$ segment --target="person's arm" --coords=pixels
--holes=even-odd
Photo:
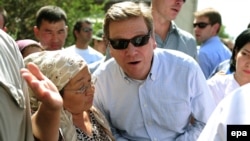
[[[63,105],[63,101],[55,85],[48,78],[43,75],[35,64],[31,63],[29,63],[26,70],[26,68],[21,69],[21,72],[22,76],[27,82],[29,86],[33,91],[36,96],[41,102],[41,104],[37,112],[32,115],[32,126],[33,134],[38,140],[45,141],[57,141],[59,138],[59,133],[60,115],[60,111]]]
[[[188,82],[193,92],[188,95],[192,96],[190,98],[190,105],[192,110],[191,121],[183,134],[179,136],[176,140],[177,141],[196,141],[205,126],[205,125],[212,113],[215,108],[215,102],[208,86],[200,68],[198,66],[194,66],[192,71],[189,75],[190,80]]]
[[[105,108],[103,104],[102,103],[104,99],[103,100],[102,94],[103,90],[101,90],[101,87],[103,86],[99,85],[103,83],[99,82],[100,80],[97,75],[97,82],[95,84],[95,96],[93,105],[101,112],[106,119],[109,124],[112,134],[114,137],[116,141],[127,141],[129,140],[121,136],[119,132],[117,132],[117,129],[113,126],[109,115],[108,112],[105,111]],[[97,74],[93,74],[94,76]]]
[[[111,126],[111,130],[114,137],[116,141],[129,141],[129,140],[121,136],[116,130],[116,129]]]
[[[111,130],[112,134],[114,137],[116,141],[129,141],[123,137],[118,133],[120,132],[117,132],[117,129],[113,127],[110,119],[107,113],[106,114],[101,103],[101,101],[99,101],[99,97],[97,96],[101,96],[97,94],[94,96],[96,96],[94,100],[94,105],[104,116],[108,122]]]
[[[177,137],[175,141],[193,141],[197,139],[205,126],[205,123],[197,120],[192,117],[191,118],[193,123],[190,123],[190,124],[186,131],[181,135]]]
[[[198,62],[201,69],[206,79],[208,79],[208,78],[210,75],[210,71],[213,71],[211,70],[210,69],[210,63],[211,63],[209,58],[208,54],[207,54],[203,52],[199,52],[198,58]]]

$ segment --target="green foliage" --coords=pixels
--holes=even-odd
[[[219,37],[224,38],[229,38],[230,39],[231,38],[229,34],[227,32],[226,34],[225,27],[226,26],[222,25],[219,32]]]
[[[17,40],[27,38],[36,40],[33,32],[33,28],[35,25],[35,17],[36,13],[40,7],[47,5],[56,5],[64,9],[67,14],[68,20],[68,25],[69,29],[68,32],[68,36],[65,47],[66,46],[68,46],[74,43],[73,35],[72,34],[72,30],[74,23],[78,18],[82,18],[87,17],[91,19],[96,23],[93,25],[94,31],[96,31],[101,28],[102,28],[102,21],[105,13],[104,8],[105,4],[109,1],[107,0],[102,1],[104,2],[99,2],[96,0],[39,0],[35,1],[31,0],[1,0],[0,5],[3,6],[6,10],[8,14],[8,22],[7,24],[8,32],[13,38]]]

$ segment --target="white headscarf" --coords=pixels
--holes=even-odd
[[[84,59],[78,55],[77,54],[73,55],[59,50],[57,51],[47,51],[39,52],[31,54],[24,59],[26,66],[28,62],[32,62],[36,64],[39,68],[42,73],[47,77],[55,84],[59,91],[63,89],[63,87],[87,65]],[[60,127],[62,131],[65,141],[76,141],[77,139],[76,131],[72,118],[72,114],[67,111],[63,109],[62,108],[61,114]],[[30,94],[30,98],[31,106],[32,110],[35,111],[37,110],[39,104],[32,91],[33,90],[29,90]]]
[[[63,89],[68,82],[75,76],[85,67],[87,66],[87,64],[85,60],[80,56],[76,54],[72,55],[60,50],[56,51],[46,51],[34,53],[27,56],[24,60],[26,66],[28,62],[32,62],[36,64],[44,75],[50,79],[57,87],[59,91]],[[77,135],[75,127],[73,123],[72,117],[71,113],[63,109],[62,109],[61,113],[60,122],[60,127],[62,131],[63,135],[65,141],[76,141],[77,139]],[[94,114],[95,117],[97,121],[102,127],[108,131],[107,133],[110,138],[112,136],[108,123],[105,118],[101,113],[101,112],[92,106],[90,109]],[[30,89],[30,97],[31,107],[33,111],[36,111],[38,107],[38,101],[35,97],[32,91]]]

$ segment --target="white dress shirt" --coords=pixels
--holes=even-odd
[[[126,76],[122,70],[114,59],[110,59],[99,67],[94,73],[97,78],[96,88],[94,101],[94,105],[102,111],[109,122],[113,133],[117,141],[126,141],[130,140],[143,141],[187,141],[185,140],[195,141],[198,137],[213,110],[214,110],[215,105],[205,79],[203,73],[196,62],[193,58],[181,52],[172,50],[156,48],[154,51],[152,66],[147,78],[142,81],[134,80]],[[190,126],[189,122],[191,114],[196,119],[194,125]]]

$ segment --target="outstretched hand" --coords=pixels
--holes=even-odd
[[[52,81],[51,81],[44,75],[42,73],[37,66],[33,63],[28,63],[27,66],[27,70],[26,68],[22,68],[21,70],[21,74],[22,76],[27,82],[30,88],[31,88],[35,95],[38,100],[42,102],[44,106],[45,106],[51,110],[57,110],[62,108],[63,102],[61,95],[59,93],[57,88]]]

